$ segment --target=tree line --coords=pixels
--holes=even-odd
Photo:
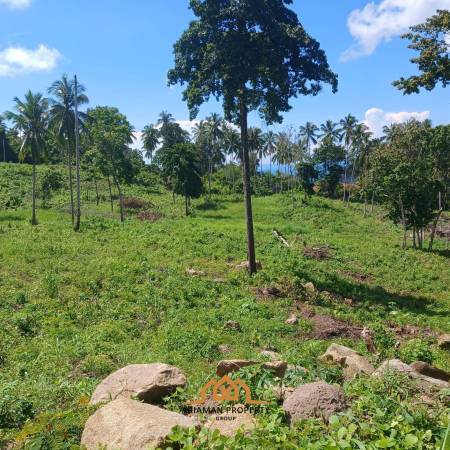
[[[291,110],[290,99],[302,95],[317,95],[326,84],[336,93],[338,77],[329,67],[326,56],[319,43],[308,34],[286,0],[242,0],[237,4],[230,0],[218,3],[214,0],[191,0],[190,5],[195,18],[174,46],[174,67],[168,72],[168,83],[185,85],[183,95],[193,120],[198,115],[200,106],[212,97],[222,100],[224,119],[215,113],[196,126],[192,137],[166,112],[162,112],[156,125],[149,125],[142,131],[145,156],[149,158],[173,193],[183,195],[187,214],[191,198],[200,196],[204,189],[203,178],[207,180],[209,197],[214,173],[225,165],[241,167],[247,231],[247,255],[250,275],[256,272],[253,226],[251,178],[264,177],[262,166],[265,157],[278,167],[279,183],[274,191],[302,187],[308,197],[317,191],[333,198],[342,186],[342,200],[349,204],[358,186],[366,210],[369,199],[386,205],[392,219],[403,225],[405,246],[408,229],[413,231],[413,246],[423,247],[425,229],[432,223],[434,228],[447,204],[449,177],[449,126],[432,127],[429,122],[415,122],[387,127],[383,138],[374,138],[366,126],[349,115],[337,123],[328,121],[319,127],[310,122],[297,129],[290,127],[279,133],[266,132],[248,125],[248,114],[255,110],[268,126],[282,122],[282,113]],[[110,188],[114,184],[119,194],[121,220],[124,220],[122,184],[135,176],[135,170],[143,165],[142,156],[130,148],[134,130],[126,117],[115,108],[101,106],[80,113],[76,106],[88,103],[84,87],[65,76],[48,89],[49,98],[28,91],[23,100],[14,98],[15,109],[4,115],[13,125],[9,131],[1,121],[0,134],[4,160],[16,158],[12,149],[17,148],[19,160],[29,160],[33,166],[33,206],[32,223],[36,223],[35,208],[36,163],[44,156],[53,161],[61,161],[60,148],[65,148],[72,219],[76,230],[79,222],[79,176],[76,177],[77,207],[74,207],[72,167],[75,161],[77,175],[82,161],[93,178],[106,177]],[[420,52],[420,56],[413,59],[423,74],[398,81],[393,84],[406,94],[419,92],[420,88],[433,89],[439,82],[445,87],[450,80],[447,37],[449,30],[448,11],[439,11],[424,24],[416,26],[404,37],[411,40],[411,48]],[[77,146],[77,129],[80,133],[81,146]],[[268,185],[273,190],[270,169]],[[429,241],[432,249],[434,235],[433,230]],[[235,183],[235,171],[229,170]]]

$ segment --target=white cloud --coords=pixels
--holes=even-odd
[[[407,31],[409,27],[423,22],[435,13],[437,9],[450,9],[450,0],[383,0],[377,3],[373,2],[368,3],[364,8],[353,10],[350,14],[347,23],[348,29],[356,41],[354,45],[344,52],[341,59],[345,61],[373,53],[380,43],[388,41],[397,36]]]
[[[403,123],[410,119],[416,119],[420,121],[427,120],[430,116],[430,111],[414,112],[407,112],[403,111],[399,112],[385,112],[384,110],[377,108],[372,108],[367,110],[363,121],[377,138],[383,134],[382,130],[383,126],[395,123]]]
[[[35,50],[18,47],[9,47],[2,51],[0,51],[0,77],[12,77],[32,72],[46,71],[50,71],[55,68],[58,61],[62,56],[58,50],[49,48],[41,44]]]
[[[31,0],[0,0],[0,4],[3,4],[10,8],[15,9],[24,9],[30,6],[31,4]]]

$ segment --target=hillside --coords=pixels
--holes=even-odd
[[[96,207],[91,184],[83,183],[82,232],[72,232],[65,193],[57,192],[46,209],[38,209],[39,226],[29,227],[29,167],[0,164],[0,205],[10,207],[0,211],[0,430],[0,443],[15,438],[19,444],[41,441],[42,448],[74,448],[92,408],[86,403],[99,381],[116,369],[132,363],[164,362],[179,367],[188,377],[187,397],[195,394],[223,357],[219,349],[229,346],[228,358],[261,359],[261,349],[274,349],[290,364],[309,368],[311,380],[317,377],[342,383],[340,372],[316,361],[332,341],[350,346],[376,360],[367,350],[359,334],[365,325],[380,330],[378,343],[383,357],[399,356],[408,363],[426,353],[437,367],[450,371],[450,354],[436,346],[436,337],[450,331],[450,274],[446,244],[439,239],[433,252],[401,248],[401,229],[387,220],[379,207],[365,218],[358,203],[346,208],[340,201],[314,197],[306,202],[300,193],[254,198],[256,251],[263,268],[253,279],[235,268],[245,257],[244,209],[240,198],[222,197],[208,203],[203,198],[194,202],[194,214],[183,218],[184,204],[162,188],[127,186],[124,194],[149,202],[146,208],[154,213],[151,221],[137,219],[135,210],[129,211],[125,224],[120,224],[109,206],[106,185],[101,184],[102,202]],[[367,413],[370,424],[389,423],[403,413],[411,426],[393,425],[399,434],[414,434],[424,443],[422,448],[438,448],[423,436],[431,426],[437,443],[446,426],[444,398],[430,406],[414,406],[405,386],[392,384],[389,388],[401,401],[383,408],[383,388],[374,384],[370,398],[362,380],[344,384],[350,396],[360,399],[345,420],[356,424]],[[321,445],[323,426],[314,422],[297,433],[306,442],[317,442],[317,448],[346,448]],[[379,428],[367,432],[366,443],[380,441]],[[287,248],[271,234],[274,228],[280,231],[291,245]],[[299,323],[293,326],[284,322],[292,312],[299,315]],[[239,321],[240,331],[225,328],[227,321]],[[303,286],[311,281],[316,289],[313,294]],[[401,343],[397,349],[389,343],[390,336]],[[268,287],[276,288],[277,296],[267,295]],[[339,430],[332,427],[326,432],[333,437]],[[431,416],[422,415],[421,408],[430,409]],[[42,442],[62,442],[60,447]],[[17,198],[6,205],[5,198]],[[316,316],[305,313],[312,309]]]

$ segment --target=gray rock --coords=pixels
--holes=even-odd
[[[91,398],[91,404],[103,403],[123,397],[128,398],[136,396],[141,400],[147,403],[159,403],[166,396],[172,393],[178,387],[184,387],[186,384],[186,378],[182,372],[176,367],[161,363],[155,363],[151,364],[136,364],[127,366],[112,373],[99,384],[95,390]]]
[[[287,362],[281,361],[272,361],[264,363],[262,365],[263,368],[273,372],[279,378],[283,378],[287,369]]]
[[[437,343],[440,348],[450,350],[450,334],[444,334],[446,335],[442,335],[438,338],[438,342]]]
[[[410,365],[412,369],[421,374],[426,376],[448,382],[450,381],[450,373],[443,370],[435,367],[425,362],[420,361],[416,361]]]
[[[230,406],[231,410],[218,415],[210,416],[204,427],[208,428],[213,431],[218,430],[222,436],[232,437],[240,430],[249,432],[254,429],[256,425],[256,422],[253,416],[249,413],[245,411],[245,406],[236,404],[238,405]]]
[[[341,389],[328,384],[320,380],[319,382],[309,383],[296,388],[291,394],[287,396],[283,403],[283,408],[287,415],[289,421],[291,425],[300,420],[310,418],[320,418],[327,420],[332,415],[338,412],[343,411],[346,407],[346,400],[343,392]]]
[[[235,359],[233,360],[223,360],[218,363],[216,371],[217,375],[221,377],[227,374],[238,370],[241,368],[248,366],[258,364],[254,361],[242,360]]]
[[[380,366],[372,375],[375,376],[382,376],[390,372],[395,372],[402,373],[412,379],[416,381],[418,386],[423,389],[427,391],[431,389],[436,389],[449,388],[450,384],[442,380],[433,378],[422,374],[418,372],[408,365],[397,359],[391,359],[383,362]]]
[[[187,417],[177,413],[171,412],[155,406],[124,398],[121,398],[110,402],[95,412],[87,421],[82,435],[81,444],[88,450],[97,450],[101,448],[107,448],[113,450],[146,450],[150,448],[167,447],[166,439],[174,426],[185,427],[195,427],[199,425],[196,419]]]
[[[319,359],[324,362],[331,362],[342,366],[345,379],[348,380],[352,379],[358,375],[369,375],[373,373],[375,369],[369,361],[363,356],[357,352],[347,347],[332,343],[327,350]]]
[[[295,314],[291,314],[287,320],[284,322],[289,325],[294,325],[298,323],[298,318]]]

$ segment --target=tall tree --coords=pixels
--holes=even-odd
[[[188,132],[182,129],[180,125],[176,122],[171,114],[165,111],[162,111],[159,116],[157,123],[157,127],[159,130],[159,134],[161,141],[162,147],[170,147],[179,143],[184,143],[188,142],[190,137]]]
[[[320,128],[321,132],[321,139],[330,138],[335,142],[339,142],[340,141],[342,137],[341,133],[341,129],[338,128],[338,124],[333,122],[332,120],[328,120],[323,124],[322,124]]]
[[[159,136],[160,134],[158,129],[151,124],[145,126],[142,132],[142,140],[145,158],[150,159],[150,163],[154,162],[153,161],[153,155],[155,151],[159,144]]]
[[[317,142],[319,128],[313,123],[308,121],[305,125],[300,127],[299,133],[300,137],[304,138],[307,150],[308,158],[311,158],[311,146],[316,144]]]
[[[130,180],[133,176],[133,165],[131,162],[131,154],[129,146],[133,141],[133,128],[125,116],[119,112],[118,108],[108,107],[97,107],[88,111],[89,123],[89,131],[93,146],[98,153],[100,159],[99,164],[104,175],[112,178],[119,194],[120,218],[122,223],[124,221],[123,206],[123,195],[121,186],[122,182]]]
[[[198,153],[195,145],[188,143],[183,143],[161,149],[158,153],[158,163],[161,164],[163,176],[171,179],[170,181],[174,194],[183,195],[185,200],[185,215],[189,216],[189,206],[191,198],[198,198],[202,192],[202,183],[199,164]]]
[[[433,90],[439,83],[445,88],[450,82],[450,60],[449,56],[450,16],[450,10],[438,10],[436,14],[431,17],[424,23],[411,27],[410,32],[402,36],[403,38],[411,41],[409,48],[419,52],[419,56],[411,59],[411,62],[417,65],[420,73],[416,75],[406,78],[402,77],[393,83],[394,86],[405,94],[419,93],[421,88],[428,90]]]
[[[36,212],[36,164],[38,163],[41,152],[45,149],[45,135],[47,131],[48,119],[48,100],[44,98],[42,94],[38,93],[34,94],[28,90],[23,101],[16,97],[13,100],[15,104],[15,111],[6,111],[6,118],[12,121],[16,130],[20,136],[21,144],[19,155],[23,161],[28,151],[31,155],[32,163],[32,212],[31,225],[37,225]]]
[[[50,100],[50,123],[59,139],[65,143],[68,171],[71,217],[73,225],[75,220],[75,214],[73,194],[72,162],[75,143],[75,83],[74,79],[69,79],[67,75],[63,75],[60,80],[55,81],[48,90],[48,93],[53,96]],[[78,105],[87,104],[89,100],[85,93],[85,89],[83,85],[78,85],[78,93],[77,97]],[[78,120],[82,126],[87,114],[78,111]]]
[[[347,200],[346,199],[347,175],[349,156],[350,151],[353,141],[355,130],[357,123],[357,119],[353,115],[349,114],[344,118],[340,122],[342,132],[342,136],[345,150],[345,162],[344,171],[343,194],[343,201]]]
[[[260,163],[261,176],[263,172],[262,163],[263,165],[263,159],[265,155],[264,150],[264,141],[263,134],[261,129],[257,127],[250,127],[248,130],[248,145],[251,158],[254,162],[253,172],[255,176],[257,173],[257,169],[258,159]]]
[[[197,114],[200,106],[212,96],[222,99],[226,119],[240,125],[241,130],[243,177],[247,230],[247,254],[250,275],[256,272],[256,265],[251,194],[248,137],[248,112],[256,109],[268,124],[282,121],[281,113],[290,110],[289,99],[293,96],[318,94],[323,83],[331,83],[334,92],[337,88],[337,77],[329,68],[325,54],[320,48],[319,43],[307,34],[294,12],[289,7],[293,0],[221,0],[190,0],[190,6],[196,18],[175,45],[175,68],[168,72],[169,84],[188,83],[183,95],[187,102],[193,119]]]
[[[269,158],[269,186],[272,190],[272,162],[273,156],[276,150],[276,134],[270,130],[263,135],[263,146],[265,155]]]

